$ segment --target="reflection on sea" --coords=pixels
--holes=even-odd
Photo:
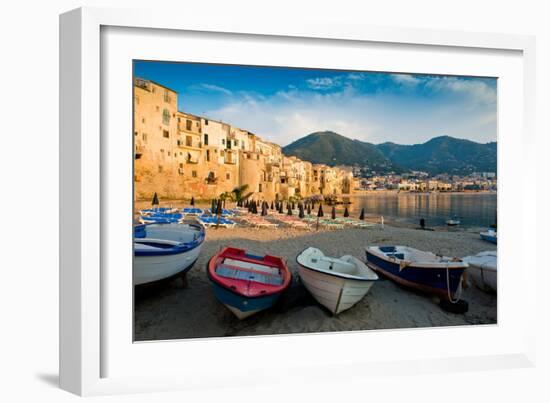
[[[386,192],[374,192],[362,195],[355,195],[343,200],[352,202],[348,207],[351,216],[358,215],[363,207],[367,214],[380,215],[396,221],[417,224],[421,218],[425,218],[427,226],[444,226],[446,220],[454,216],[459,218],[462,228],[483,228],[495,223],[497,203],[497,193],[432,193]],[[340,205],[339,210],[344,209]]]

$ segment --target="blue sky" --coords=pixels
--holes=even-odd
[[[496,79],[453,76],[443,76],[306,69],[141,61],[135,61],[134,66],[135,76],[153,80],[178,92],[178,104],[180,110],[223,121],[255,133],[266,139],[284,146],[299,138],[316,131],[331,130],[348,137],[378,144],[387,141],[403,144],[421,143],[437,136],[446,135],[484,143],[497,140],[496,120],[497,114]]]

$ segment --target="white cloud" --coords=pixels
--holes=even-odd
[[[475,80],[456,77],[441,76],[428,81],[425,83],[425,87],[439,93],[448,92],[464,95],[469,97],[471,101],[483,104],[496,104],[497,98],[496,88],[492,87],[482,80]]]
[[[391,74],[390,78],[391,77],[393,81],[399,84],[413,87],[421,83],[422,81],[421,79],[417,77],[410,74]]]
[[[312,89],[319,90],[325,90],[340,86],[341,84],[341,80],[339,76],[329,78],[331,77],[324,77],[314,78],[306,80],[307,86]]]
[[[193,87],[194,89],[205,90],[209,91],[222,93],[226,95],[231,95],[234,93],[233,92],[223,87],[211,84],[203,83],[197,85]]]
[[[332,130],[345,136],[375,143],[390,141],[405,144],[418,143],[443,134],[482,142],[493,141],[496,137],[496,90],[484,81],[463,79],[458,77],[443,77],[415,76],[404,74],[392,74],[391,79],[409,87],[413,85],[425,92],[421,98],[417,91],[394,89],[367,93],[358,90],[362,80],[359,73],[331,77],[319,77],[307,81],[308,90],[300,90],[295,87],[267,96],[250,93],[235,94],[224,106],[206,112],[207,116],[225,121],[253,132],[268,140],[283,146],[314,131]]]

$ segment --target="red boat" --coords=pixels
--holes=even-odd
[[[282,258],[267,255],[263,256],[252,255],[241,249],[226,247],[209,260],[207,273],[212,282],[216,298],[236,315],[239,319],[243,319],[255,313],[273,306],[283,292],[289,287],[292,276]]]

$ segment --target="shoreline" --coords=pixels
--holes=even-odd
[[[188,287],[184,289],[179,279],[153,287],[136,290],[135,307],[135,341],[232,336],[308,333],[315,332],[389,329],[484,324],[495,324],[497,316],[497,297],[493,294],[488,294],[472,286],[465,289],[462,298],[469,302],[470,308],[466,314],[454,314],[443,311],[431,297],[400,287],[390,280],[382,279],[375,284],[365,298],[355,306],[337,316],[333,316],[313,300],[298,280],[295,256],[308,245],[318,247],[331,257],[351,254],[364,260],[364,247],[371,244],[404,244],[426,251],[427,244],[432,252],[450,256],[465,257],[486,250],[494,250],[496,246],[482,241],[477,234],[467,232],[423,231],[386,225],[382,228],[307,231],[285,228],[275,230],[240,227],[232,229],[219,228],[209,230],[199,258],[187,275]],[[284,257],[293,275],[292,287],[274,308],[240,321],[215,299],[206,272],[206,265],[210,257],[222,247],[228,245],[244,249],[257,254],[268,254]]]

